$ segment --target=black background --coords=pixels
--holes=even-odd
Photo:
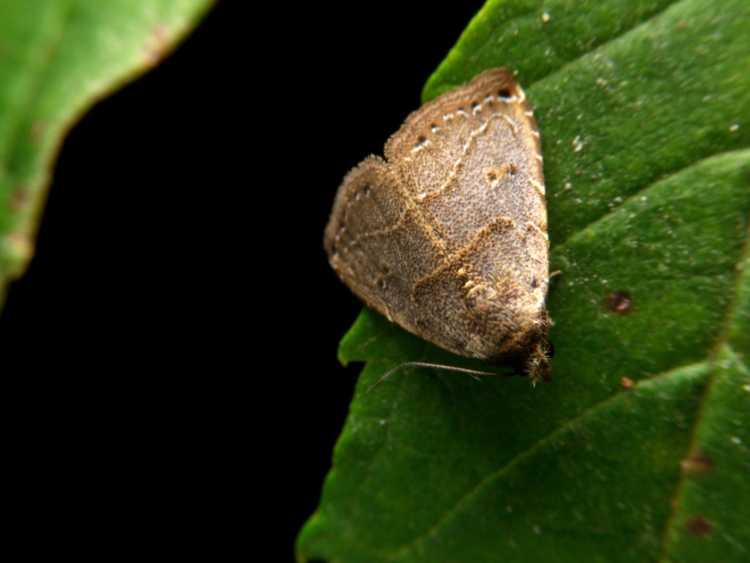
[[[72,128],[57,159],[34,258],[25,276],[12,284],[0,322],[4,381],[15,407],[13,471],[62,518],[71,504],[101,512],[137,510],[143,524],[131,532],[131,545],[147,537],[210,545],[208,527],[252,553],[258,540],[271,540],[275,555],[269,561],[291,559],[294,535],[316,506],[335,440],[343,425],[359,366],[341,367],[336,360],[337,344],[361,307],[328,267],[320,242],[335,191],[345,172],[369,153],[382,153],[383,142],[418,105],[421,88],[483,2],[399,2],[281,5],[276,13],[224,0],[206,18],[200,27],[160,66],[99,103]],[[198,533],[167,531],[175,521],[187,521]],[[71,547],[81,537],[65,536]]]

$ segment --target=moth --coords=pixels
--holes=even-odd
[[[549,280],[547,218],[540,135],[524,91],[505,67],[481,72],[470,83],[443,94],[411,114],[385,145],[384,157],[369,156],[347,174],[338,190],[323,241],[331,265],[341,279],[365,304],[410,332],[455,354],[496,362],[515,362],[535,381],[550,378],[549,316],[545,305]]]

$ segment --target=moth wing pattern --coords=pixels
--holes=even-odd
[[[387,163],[380,157],[370,156],[348,173],[338,191],[331,216],[325,232],[324,245],[332,267],[353,292],[371,308],[404,326],[409,326],[408,315],[412,308],[409,296],[411,285],[421,273],[435,267],[440,262],[437,255],[431,256],[429,244],[414,223],[414,216],[409,207],[409,203]]]
[[[517,355],[526,356],[528,364],[544,364],[549,321],[545,307],[548,278],[548,248],[545,193],[538,129],[524,92],[507,69],[494,69],[478,75],[472,82],[441,96],[412,113],[385,145],[385,159],[370,156],[350,172],[340,187],[324,240],[331,264],[348,286],[368,305],[419,336],[460,355],[488,359]],[[532,368],[545,377],[546,365]]]

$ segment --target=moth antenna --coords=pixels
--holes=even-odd
[[[502,374],[492,372],[472,369],[449,365],[417,361],[408,361],[397,365],[389,370],[374,383],[367,391],[367,393],[371,392],[374,388],[396,372],[408,367],[420,367],[467,374],[477,381],[480,381],[479,375],[488,376],[497,376]]]

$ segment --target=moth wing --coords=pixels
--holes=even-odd
[[[411,114],[396,134],[389,139],[385,149],[386,157],[416,201],[433,222],[437,233],[443,237],[449,249],[457,249],[468,243],[479,229],[502,215],[524,225],[531,219],[542,231],[546,231],[546,208],[539,136],[534,118],[523,91],[506,68],[488,70],[467,84],[439,97]]]
[[[429,311],[428,331],[439,345],[464,355],[490,357],[501,355],[519,346],[521,341],[531,338],[527,333],[546,330],[545,300],[548,276],[548,248],[545,192],[539,136],[533,113],[520,86],[507,69],[494,69],[481,74],[469,83],[430,102],[409,116],[403,126],[387,143],[385,151],[389,164],[402,181],[419,212],[432,226],[445,251],[441,268],[417,280],[412,290],[415,308],[423,313]],[[431,307],[436,300],[441,307]]]
[[[371,156],[348,174],[338,192],[324,240],[330,263],[345,283],[369,306],[414,333],[460,355],[489,358],[532,347],[537,338],[545,338],[548,321],[544,307],[547,285],[546,209],[539,140],[533,115],[525,100],[525,95],[507,70],[497,69],[482,73],[470,83],[438,98],[412,114],[385,146],[386,160]]]
[[[389,166],[381,158],[372,156],[367,158],[347,174],[337,193],[330,219],[325,231],[324,244],[331,266],[354,293],[369,306],[408,329],[414,331],[411,291],[415,280],[438,267],[440,258],[413,207],[408,200]]]

